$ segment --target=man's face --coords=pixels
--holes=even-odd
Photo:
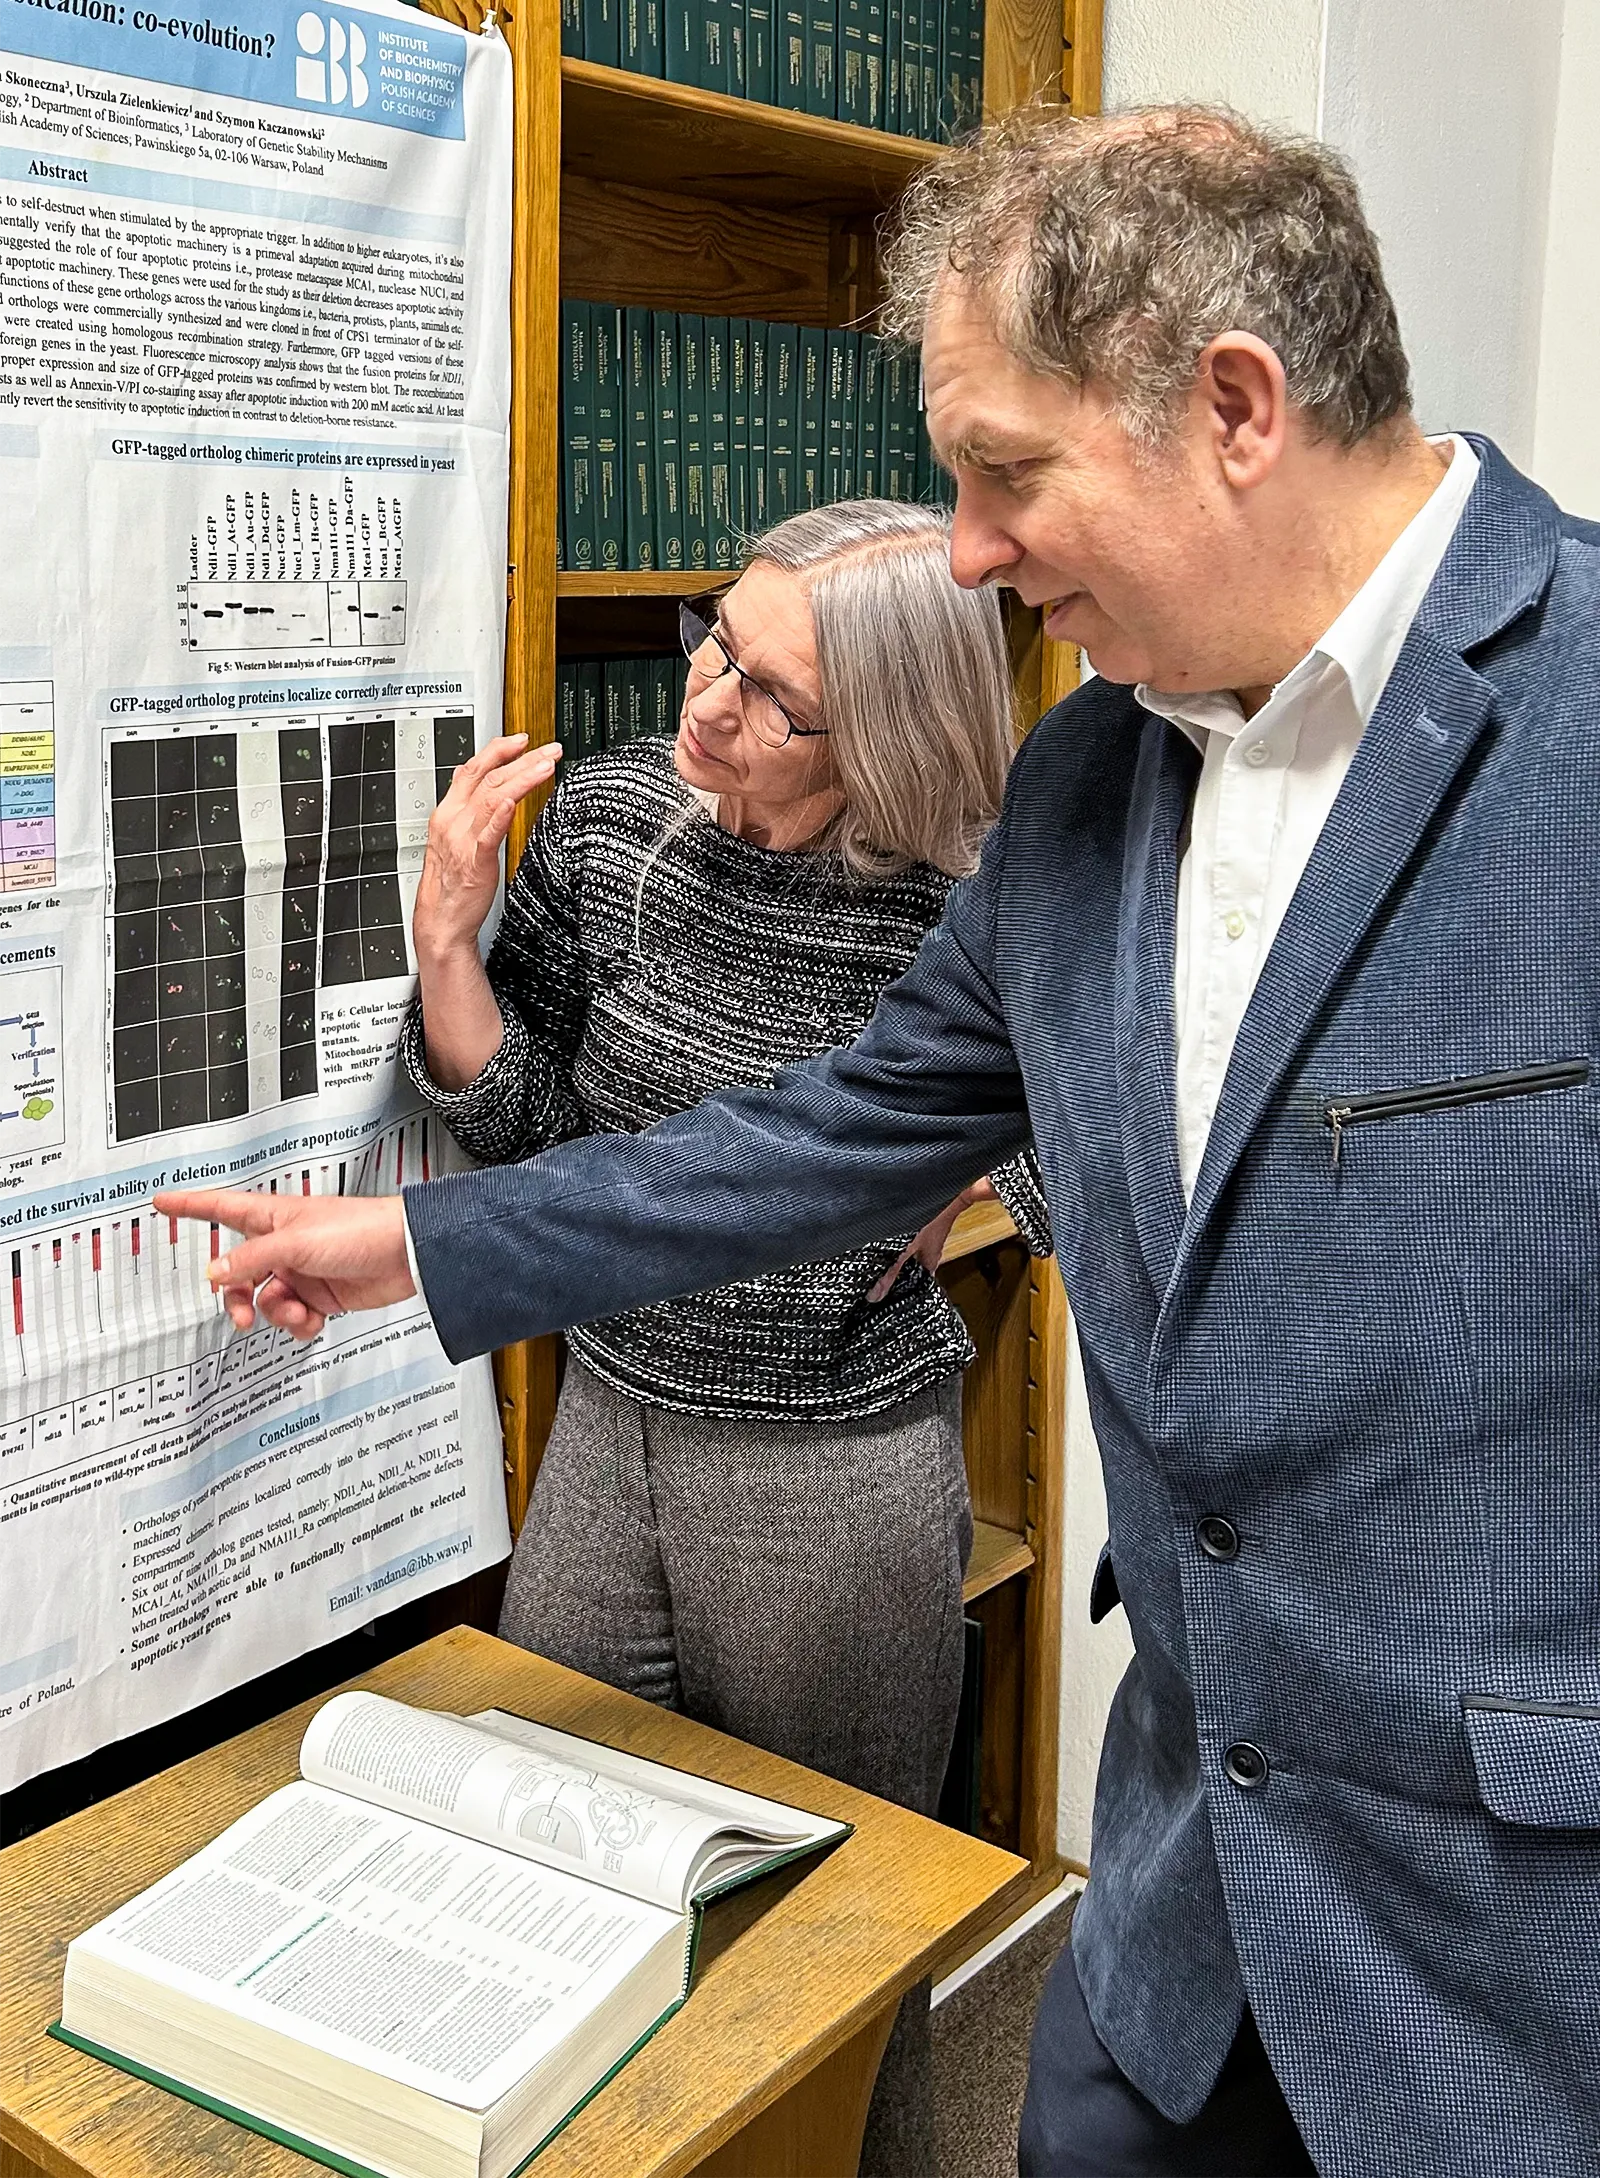
[[[1226,644],[1226,566],[1237,539],[1230,536],[1232,511],[1197,430],[1182,429],[1171,447],[1141,462],[1101,390],[1075,389],[1032,371],[1000,346],[983,311],[954,283],[937,300],[924,334],[923,357],[928,427],[934,449],[958,480],[951,564],[964,587],[1002,581],[1031,606],[1046,606],[1048,635],[1083,645],[1099,673],[1121,683],[1144,681],[1168,690],[1226,685],[1213,677]]]

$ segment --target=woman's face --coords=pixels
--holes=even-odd
[[[725,660],[714,644],[706,644],[691,660],[675,749],[675,769],[688,784],[715,795],[736,797],[773,810],[797,804],[832,789],[833,769],[828,737],[795,735],[775,746],[786,729],[782,713],[736,673],[724,670]],[[823,726],[813,620],[805,591],[797,577],[758,561],[719,599],[716,629],[729,656],[801,726]]]

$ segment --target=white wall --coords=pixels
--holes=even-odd
[[[1381,241],[1416,380],[1419,412],[1426,427],[1484,429],[1574,510],[1600,517],[1600,3],[1528,0],[1125,0],[1104,0],[1104,103],[1108,107],[1191,99],[1227,103],[1255,118],[1329,137],[1351,158]],[[1106,1708],[1130,1651],[1122,1613],[1092,1629],[1087,1622],[1087,1586],[1106,1527],[1103,1493],[1075,1349],[1069,1376],[1066,1452],[1059,1844],[1068,1859],[1087,1860],[1093,1784]]]
[[[1600,520],[1600,178],[1600,0],[1566,0],[1543,292],[1533,473],[1570,511]]]

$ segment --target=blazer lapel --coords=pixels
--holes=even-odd
[[[1185,1216],[1176,1134],[1174,974],[1178,842],[1201,764],[1198,753],[1178,727],[1153,715],[1146,720],[1133,786],[1120,901],[1114,1000],[1114,1048],[1121,1141],[1136,1230],[1157,1295],[1166,1290],[1176,1258]]]
[[[1414,856],[1433,818],[1490,718],[1494,691],[1457,653],[1444,648],[1418,625],[1412,629],[1266,959],[1235,1042],[1182,1238],[1180,1256],[1188,1257],[1252,1135],[1332,990]]]

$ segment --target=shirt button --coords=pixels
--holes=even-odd
[[[1200,1548],[1206,1556],[1217,1562],[1229,1562],[1238,1557],[1240,1549],[1240,1537],[1234,1525],[1223,1516],[1204,1516],[1197,1524],[1196,1533]]]
[[[1261,1749],[1253,1743],[1240,1741],[1231,1745],[1225,1751],[1223,1759],[1224,1770],[1229,1780],[1242,1790],[1253,1790],[1266,1782],[1269,1770],[1267,1759]]]
[[[1245,761],[1248,765],[1258,768],[1266,764],[1269,760],[1271,752],[1268,744],[1263,741],[1256,741],[1245,750]]]
[[[1246,918],[1243,913],[1236,909],[1228,914],[1224,922],[1224,929],[1229,940],[1237,940],[1243,935],[1246,928]]]

